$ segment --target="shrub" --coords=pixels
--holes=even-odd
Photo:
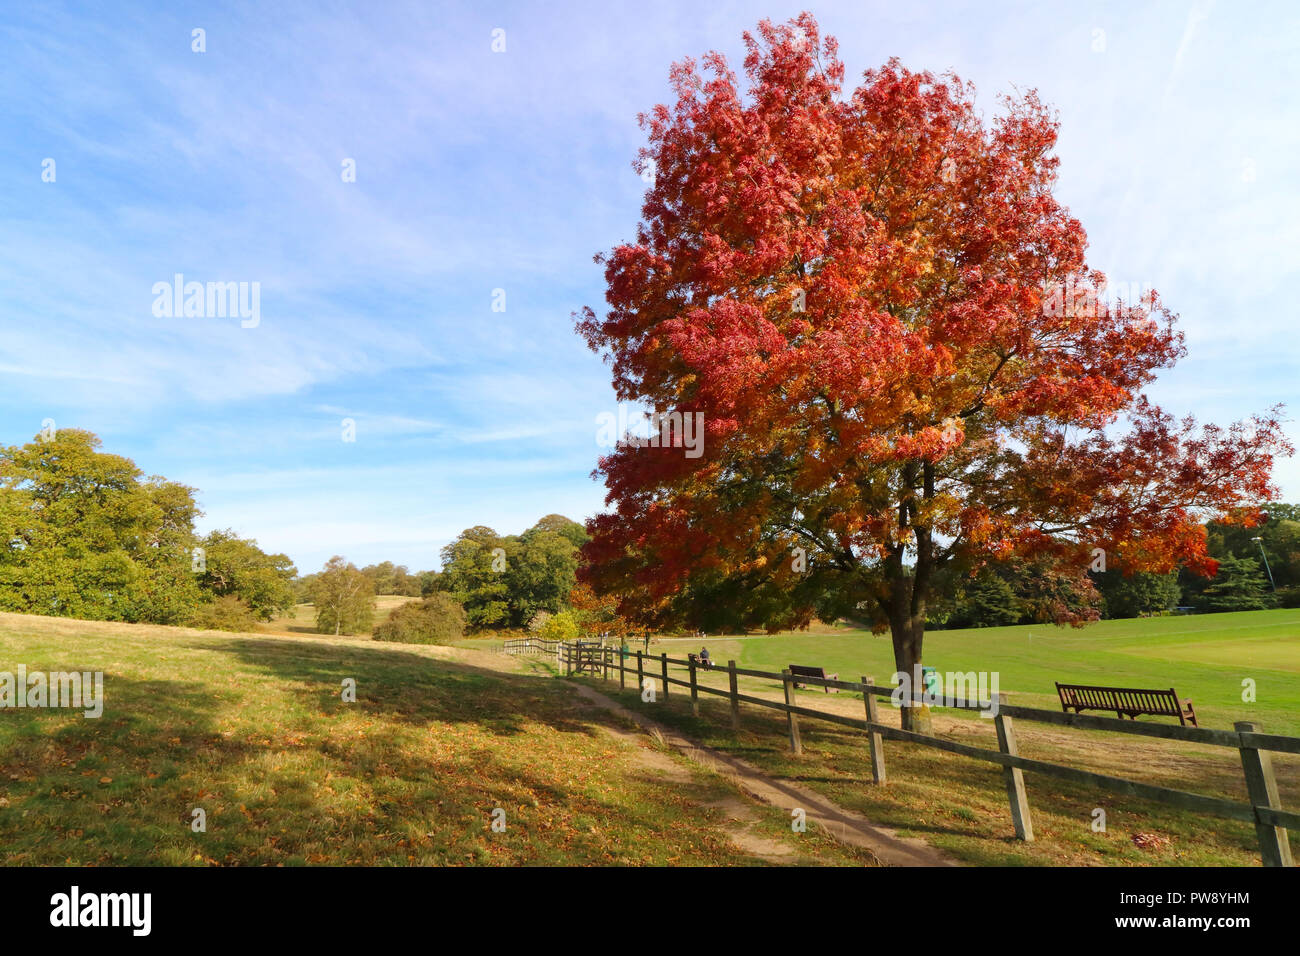
[[[403,604],[395,608],[387,620],[374,630],[374,640],[421,644],[448,644],[463,637],[466,620],[464,608],[448,594],[439,592],[424,599]]]
[[[554,641],[572,641],[578,639],[579,631],[576,619],[571,611],[562,611],[547,619],[541,626],[538,632],[540,637]]]
[[[200,604],[195,611],[190,623],[193,628],[238,632],[254,630],[257,620],[257,616],[251,607],[236,596],[228,594],[216,597],[211,601]]]
[[[1276,593],[1277,602],[1279,607],[1291,609],[1300,608],[1300,585],[1294,585],[1292,586],[1279,588]]]

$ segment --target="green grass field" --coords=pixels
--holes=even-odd
[[[0,614],[0,671],[103,670],[105,699],[103,717],[87,720],[79,710],[0,708],[0,861],[9,865],[445,865],[549,864],[750,865],[776,861],[857,865],[874,861],[820,833],[795,837],[779,810],[764,810],[738,826],[720,808],[743,799],[723,778],[680,765],[671,786],[662,775],[681,759],[609,736],[609,715],[576,705],[570,688],[523,662],[453,649],[383,644],[362,638],[280,637]],[[342,701],[343,679],[356,680],[356,703]],[[491,831],[491,813],[505,809],[506,832]],[[195,807],[206,812],[207,832],[191,830]]]
[[[585,706],[539,662],[511,660],[485,650],[417,647],[289,633],[238,634],[0,614],[0,670],[104,670],[107,709],[98,721],[60,710],[0,709],[0,845],[8,864],[300,865],[305,864],[750,864],[774,861],[862,864],[872,860],[817,831],[795,836],[781,811],[758,807],[742,841],[723,808],[738,795],[724,778],[688,767],[664,777],[676,758],[609,736],[610,717]],[[782,715],[746,705],[742,734],[732,734],[723,703],[707,697],[697,720],[677,689],[666,703],[645,704],[629,689],[622,701],[771,773],[822,790],[839,803],[973,864],[1253,865],[1259,858],[1252,828],[1026,774],[1038,841],[1014,841],[1000,771],[985,763],[908,744],[886,744],[889,785],[873,787],[861,732],[805,719],[803,756],[789,753]],[[941,670],[995,670],[1013,702],[1057,708],[1053,680],[1168,687],[1193,698],[1204,727],[1251,719],[1270,732],[1300,734],[1300,611],[1104,622],[1079,631],[1031,626],[928,634],[925,661]],[[1022,754],[1032,757],[1192,791],[1244,799],[1240,762],[1232,750],[1017,722]],[[824,627],[797,634],[704,639],[714,658],[768,671],[799,663],[886,682],[893,670],[889,639],[845,628]],[[979,746],[994,746],[989,720],[937,710],[936,733]],[[1300,758],[1274,757],[1285,808],[1300,808]],[[862,698],[803,690],[801,704],[858,715]],[[682,657],[700,641],[663,639],[651,649]],[[498,806],[508,809],[508,830],[493,834],[488,815]],[[343,703],[339,687],[346,676],[358,681],[358,703]],[[189,826],[195,806],[207,811],[208,832],[196,835]],[[1242,679],[1257,681],[1257,702],[1241,701]],[[1097,807],[1109,814],[1106,833],[1089,829]],[[779,693],[779,683],[756,681],[746,692]],[[789,855],[755,854],[757,844]]]
[[[924,663],[941,671],[998,671],[1001,690],[1010,693],[1013,702],[1028,706],[1059,707],[1054,682],[1177,689],[1179,696],[1192,698],[1201,726],[1231,728],[1233,721],[1254,720],[1270,733],[1300,735],[1300,609],[1104,621],[1079,629],[1040,625],[928,632],[924,640]],[[666,639],[653,644],[652,651],[681,655],[703,643],[717,662],[735,659],[740,666],[778,671],[794,663],[821,666],[849,681],[866,674],[885,684],[895,669],[890,638],[844,627],[816,627],[807,632],[786,633],[770,637]],[[1255,680],[1256,702],[1242,701],[1243,679]]]
[[[1025,774],[1037,839],[1028,845],[1014,839],[1000,771],[989,764],[915,745],[886,743],[888,786],[874,787],[862,733],[801,717],[804,753],[796,757],[788,748],[784,715],[744,704],[742,734],[732,733],[725,701],[702,696],[700,719],[692,716],[683,690],[672,687],[667,702],[645,703],[631,689],[620,695],[621,702],[680,729],[710,746],[742,756],[772,774],[804,783],[877,822],[920,837],[967,863],[1003,865],[1259,865],[1258,848],[1252,826],[1195,814],[1029,773]],[[1300,610],[1110,621],[1079,629],[1034,626],[930,632],[926,637],[924,661],[942,671],[997,671],[1012,703],[1058,710],[1054,681],[1174,689],[1193,700],[1202,726],[1231,728],[1233,721],[1252,720],[1268,732],[1300,735]],[[1053,726],[1021,720],[1016,722],[1022,755],[1118,777],[1244,801],[1247,795],[1236,750]],[[680,657],[704,644],[717,662],[776,672],[792,664],[820,665],[849,681],[865,675],[886,684],[894,669],[889,638],[847,628],[825,626],[773,636],[666,638],[652,643],[651,653]],[[991,722],[967,712],[936,709],[934,733],[974,746],[997,749]],[[810,688],[797,691],[800,705],[857,717],[863,707],[860,695],[831,695]],[[1300,757],[1272,755],[1284,808],[1300,809]],[[781,698],[780,682],[742,678],[741,692]],[[724,672],[701,672],[700,682],[725,688]],[[1091,825],[1098,807],[1108,814],[1107,832],[1093,832]],[[1256,681],[1256,702],[1242,701],[1244,678]],[[898,724],[898,714],[886,705],[883,719]],[[1300,850],[1300,835],[1292,834],[1293,850]]]

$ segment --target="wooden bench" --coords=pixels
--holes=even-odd
[[[1181,724],[1186,725],[1189,721],[1193,727],[1198,726],[1191,699],[1180,699],[1173,688],[1165,690],[1061,684],[1057,681],[1056,685],[1064,713],[1073,710],[1077,713],[1087,710],[1114,711],[1121,719],[1126,715],[1132,719],[1139,715],[1168,716],[1178,717]]]
[[[822,667],[803,666],[791,664],[788,669],[793,677],[808,677],[834,680],[838,680],[838,674],[827,674]],[[796,689],[802,686],[798,682],[792,681],[792,688]],[[832,688],[823,685],[823,690],[827,693],[831,692]]]
[[[711,658],[705,659],[694,653],[688,653],[688,660],[693,664],[704,669],[712,669],[714,665]]]

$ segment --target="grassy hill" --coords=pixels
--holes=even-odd
[[[780,846],[793,862],[870,863],[820,834],[791,835],[787,817],[775,810],[760,812],[742,842],[719,805],[739,798],[728,782],[685,765],[671,787],[640,747],[606,734],[609,716],[582,708],[563,684],[504,657],[444,648],[391,645],[356,639],[281,637],[0,614],[0,671],[103,670],[104,716],[87,720],[79,710],[0,709],[0,842],[6,865],[187,864],[751,864],[765,861],[747,845]],[[192,832],[193,809],[206,812],[207,833]],[[506,810],[506,832],[489,828],[495,808]],[[344,679],[356,680],[356,703],[341,700]]]
[[[583,705],[544,665],[471,649],[397,645],[292,632],[240,634],[0,614],[0,670],[103,670],[106,706],[99,720],[66,710],[0,709],[0,841],[8,864],[751,864],[774,860],[753,847],[777,848],[776,860],[857,864],[873,862],[815,830],[795,837],[783,812],[761,807],[744,840],[721,807],[740,799],[731,783],[671,757],[609,734],[612,717]],[[682,694],[648,705],[629,690],[621,701],[785,779],[801,782],[879,823],[919,837],[970,863],[1251,865],[1258,857],[1252,828],[1026,775],[1038,842],[1013,841],[1000,772],[985,764],[923,748],[887,743],[888,787],[871,787],[862,733],[806,720],[803,756],[788,753],[783,716],[746,706],[742,734],[731,733],[724,704],[705,697],[702,718],[692,718]],[[1014,702],[1056,707],[1052,680],[1174,687],[1194,700],[1205,727],[1251,718],[1271,732],[1300,733],[1300,611],[1105,622],[1079,631],[1040,627],[934,632],[927,637],[926,661],[944,670],[996,670]],[[1018,723],[1022,754],[1198,792],[1245,797],[1236,751]],[[885,681],[893,668],[888,639],[838,626],[805,633],[704,639],[715,659],[776,671],[792,663],[821,664],[849,679],[865,673]],[[939,711],[935,732],[979,746],[992,746],[990,722]],[[1300,807],[1300,758],[1274,755],[1285,807]],[[859,716],[861,697],[800,691],[801,704]],[[663,639],[652,649],[682,656],[698,639]],[[1241,701],[1241,679],[1257,680],[1257,703]],[[1098,807],[1108,812],[1108,832],[1089,828]],[[207,813],[207,833],[191,831],[194,808]],[[491,832],[491,813],[506,810],[507,831]],[[344,679],[356,680],[357,703],[340,698]],[[744,690],[780,696],[776,683]]]

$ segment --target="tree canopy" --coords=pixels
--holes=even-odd
[[[719,53],[675,64],[670,76],[676,100],[641,117],[650,139],[638,162],[651,181],[635,238],[603,255],[609,312],[583,311],[577,329],[610,364],[618,399],[705,418],[704,454],[694,458],[672,443],[624,443],[599,461],[610,510],[589,522],[583,577],[600,592],[619,593],[623,613],[661,621],[698,582],[757,575],[776,581],[798,618],[821,602],[850,610],[891,635],[899,671],[919,666],[928,605],[941,585],[985,564],[1019,556],[1047,569],[1043,592],[1056,621],[1080,623],[1097,611],[1050,595],[1074,593],[1065,579],[1082,582],[1097,550],[1135,570],[1166,573],[1180,564],[1210,574],[1203,521],[1249,526],[1260,519],[1253,502],[1270,500],[1273,456],[1289,452],[1274,409],[1227,428],[1175,420],[1146,398],[1145,387],[1185,353],[1175,317],[1152,291],[1132,301],[1105,299],[1105,277],[1087,265],[1084,228],[1055,197],[1057,119],[1032,91],[1005,98],[1001,112],[986,124],[975,105],[973,87],[954,76],[911,71],[893,59],[845,94],[836,43],[805,13],[784,26],[765,21],[746,40],[747,93]]]
[[[328,560],[324,569],[315,576],[312,586],[311,598],[317,612],[317,631],[339,635],[350,635],[368,631],[373,621],[375,604],[372,579],[343,557],[337,555]]]
[[[199,585],[218,597],[233,596],[241,600],[258,619],[269,622],[277,612],[287,612],[296,603],[292,582],[296,570],[286,554],[268,554],[262,551],[254,540],[241,538],[230,529],[222,531],[213,531],[199,541],[203,567],[199,577]]]
[[[560,515],[548,515],[521,535],[502,535],[483,525],[467,529],[441,551],[442,567],[435,586],[453,595],[464,607],[470,627],[524,627],[539,612],[557,613],[565,608],[576,579],[579,546],[587,539],[582,526]]]

